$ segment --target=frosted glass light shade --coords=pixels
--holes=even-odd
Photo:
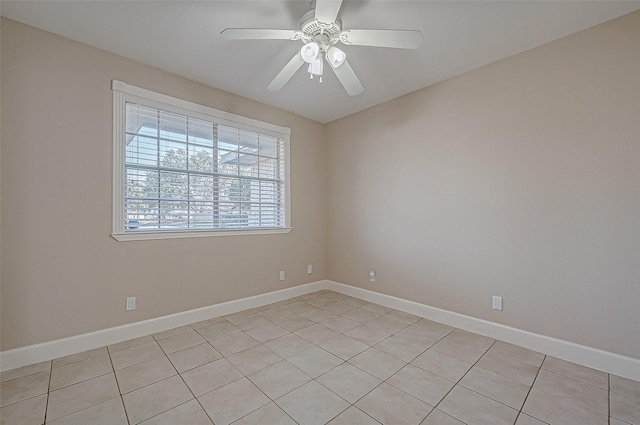
[[[320,47],[317,43],[311,42],[306,44],[302,47],[300,51],[302,59],[306,62],[310,64],[317,59],[319,55]]]
[[[336,47],[333,46],[328,49],[326,57],[327,57],[327,60],[333,68],[339,67],[346,59],[346,55],[343,51]]]

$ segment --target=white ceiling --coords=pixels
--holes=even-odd
[[[306,0],[164,1],[12,1],[2,0],[0,12],[3,16],[103,49],[202,83],[325,123],[337,119],[484,65],[639,9],[640,1],[420,1],[344,0],[340,13],[344,29],[419,29],[424,34],[424,43],[419,50],[408,50],[341,45],[365,89],[361,95],[349,97],[331,70],[326,66],[323,84],[310,80],[305,68],[301,68],[280,92],[272,93],[265,88],[302,45],[300,41],[277,40],[227,41],[221,39],[220,32],[227,27],[297,29],[300,18],[315,5]]]

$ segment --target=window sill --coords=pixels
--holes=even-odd
[[[273,234],[285,234],[290,232],[293,228],[289,227],[287,228],[279,228],[249,229],[245,230],[239,229],[211,230],[168,231],[156,231],[136,232],[112,233],[111,236],[118,241],[132,241],[147,240],[170,239],[182,238],[205,237],[228,236],[254,235]]]

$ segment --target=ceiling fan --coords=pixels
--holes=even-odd
[[[322,83],[323,59],[329,64],[348,94],[352,96],[360,94],[364,89],[358,78],[346,59],[346,53],[335,46],[339,42],[348,45],[411,49],[417,49],[423,41],[422,32],[415,30],[342,29],[342,20],[337,16],[343,0],[316,0],[315,9],[308,12],[301,18],[299,30],[262,29],[246,28],[226,28],[221,33],[222,38],[228,40],[275,39],[301,41],[305,44],[284,67],[266,88],[271,91],[279,91],[305,63],[309,64],[308,69],[311,80],[315,74]]]

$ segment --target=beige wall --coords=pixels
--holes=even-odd
[[[640,359],[640,340],[637,336],[640,322],[640,11],[626,16],[447,81],[327,125],[327,186],[328,198],[327,275],[329,279]],[[504,297],[504,311],[491,310],[491,295]],[[370,267],[377,271],[377,282],[370,285],[367,274]]]
[[[2,129],[2,227],[1,348],[5,350],[174,313],[323,279],[325,275],[325,154],[324,127],[312,121],[229,94],[9,20],[2,19]],[[292,230],[291,234],[129,242],[117,242],[111,238],[112,144],[112,78],[211,107],[291,128]],[[137,296],[138,309],[125,314],[126,296]],[[278,270],[286,270],[287,280],[280,283]],[[306,264],[314,264],[314,275],[306,275]]]

